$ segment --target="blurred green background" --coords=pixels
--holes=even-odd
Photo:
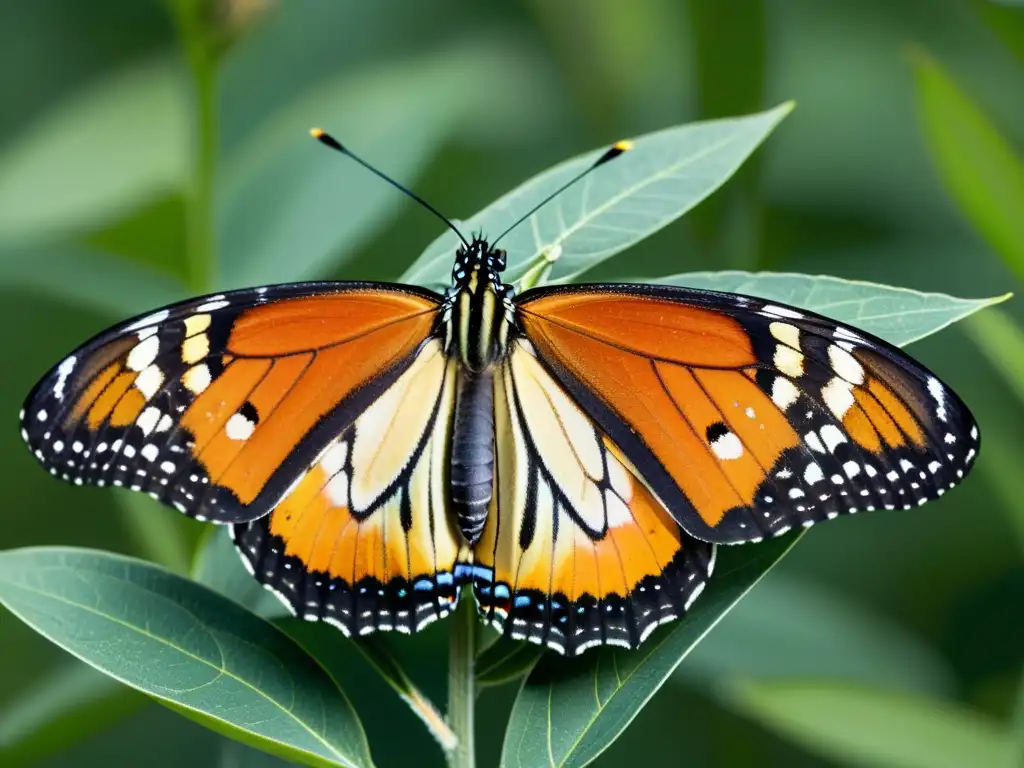
[[[223,0],[200,3],[147,0],[5,0],[0,6],[0,305],[4,368],[0,383],[0,484],[3,500],[0,547],[66,543],[132,553],[182,569],[202,528],[141,500],[55,482],[35,464],[19,440],[15,420],[23,396],[41,374],[87,336],[137,311],[204,290],[312,277],[395,279],[440,230],[436,220],[355,166],[317,146],[304,132],[319,124],[455,218],[463,218],[551,163],[611,141],[702,118],[744,114],[795,98],[798,108],[726,187],[685,219],[602,266],[587,278],[668,274],[701,269],[765,269],[837,275],[975,298],[1020,290],[1024,266],[1024,5],[965,0],[818,2],[811,0],[577,0],[474,3],[469,0]],[[849,745],[866,725],[853,701],[860,692],[947,713],[968,730],[1014,734],[1024,756],[1024,492],[1024,342],[1017,299],[911,348],[969,402],[981,425],[984,445],[978,468],[963,488],[918,512],[867,515],[816,528],[699,647],[598,764],[697,765],[845,765],[866,759]],[[0,615],[0,763],[7,765],[112,765],[271,766],[281,764],[203,729],[138,695],[96,683],[67,656],[3,611]],[[348,685],[380,765],[441,764],[441,754],[395,694],[352,652]],[[444,699],[446,643],[444,622],[420,636],[388,641],[437,702]],[[496,760],[515,684],[481,695],[478,732],[481,766]],[[921,765],[903,749],[929,736],[893,724],[885,766]],[[829,690],[810,721],[783,693],[802,686]],[[304,627],[317,644],[347,642],[327,628]],[[220,255],[217,273],[199,266],[213,249]]]

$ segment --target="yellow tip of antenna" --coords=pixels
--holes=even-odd
[[[614,148],[622,152],[628,151],[634,148],[634,143],[629,140],[621,140],[615,143]]]
[[[309,132],[312,137],[319,140],[323,137],[325,133],[322,129],[318,128],[311,128]]]

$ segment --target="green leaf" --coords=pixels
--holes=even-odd
[[[942,702],[919,697],[822,681],[736,684],[730,691],[736,706],[767,727],[790,738],[823,757],[854,764],[898,768],[959,768],[970,766],[1009,767],[1016,764],[1015,746],[1009,730],[979,713]]]
[[[544,649],[536,645],[513,640],[502,636],[478,654],[475,664],[475,681],[482,687],[501,685],[519,679],[529,672],[544,653]]]
[[[225,529],[211,527],[198,548],[192,571],[192,578],[230,598],[266,619],[280,619],[291,615],[287,607],[271,592],[262,588],[243,566]],[[338,641],[352,644],[385,681],[426,725],[431,733],[444,749],[448,749],[454,743],[454,736],[435,706],[412,681],[381,640],[373,638],[343,639]]]
[[[695,602],[684,620],[657,629],[638,650],[626,651],[605,646],[570,659],[550,652],[544,655],[526,679],[515,702],[505,736],[501,766],[529,768],[540,765],[560,766],[584,766],[594,760],[620,735],[691,650],[800,538],[800,534],[749,549],[723,548],[716,573],[701,598]]]
[[[640,649],[626,653],[606,647],[569,661],[546,654],[530,673],[515,704],[503,746],[503,766],[528,766],[541,763],[559,766],[583,766],[593,760],[615,740],[680,663],[705,636],[794,544],[800,537],[743,548],[722,548],[715,577],[684,620],[657,631]],[[781,274],[732,272],[678,275],[658,281],[693,287],[741,292],[821,313],[878,334],[896,344],[908,344],[1001,299],[966,300],[831,278]]]
[[[331,152],[308,136],[311,127],[323,128],[402,184],[411,185],[444,141],[479,104],[477,96],[500,65],[512,55],[503,47],[475,43],[353,75],[347,74],[318,83],[276,113],[225,161],[224,188],[218,204],[224,288],[322,277],[360,247],[398,208],[409,203],[404,196],[348,159]]]
[[[1011,294],[983,299],[962,299],[939,293],[931,293],[833,277],[782,273],[729,271],[725,272],[694,272],[658,279],[658,283],[703,289],[741,293],[810,310],[876,335],[898,346],[904,346],[940,330],[982,309],[1007,300]]]
[[[6,764],[29,764],[67,748],[71,745],[105,728],[136,710],[147,700],[130,688],[82,663],[72,660],[52,667],[28,689],[20,692],[0,710],[0,755]]]
[[[674,221],[721,186],[792,108],[791,102],[752,116],[689,124],[638,137],[634,149],[601,168],[542,208],[507,235],[500,245],[508,251],[507,282],[518,280],[539,258],[557,256],[551,271],[552,281],[565,282]],[[465,234],[481,231],[494,239],[549,194],[591,164],[606,148],[600,149],[553,167],[529,180],[460,225]],[[447,282],[458,238],[448,231],[433,241],[402,277],[404,281],[428,286]]]
[[[1009,313],[998,309],[992,309],[971,317],[965,325],[965,330],[988,361],[1002,377],[1008,386],[1024,404],[1024,332]]]
[[[755,599],[741,601],[716,628],[713,641],[699,644],[676,673],[677,679],[713,683],[725,678],[829,677],[862,684],[883,685],[892,689],[946,696],[956,689],[953,674],[947,663],[919,639],[895,623],[857,603],[842,592],[779,574],[759,585]]]
[[[362,728],[347,699],[327,673],[282,632],[232,602],[203,587],[148,563],[107,553],[73,548],[43,547],[7,551],[0,555],[0,600],[13,613],[56,644],[100,670],[212,728],[279,755],[311,765],[371,766],[371,761]]]
[[[126,208],[181,187],[187,167],[188,124],[185,82],[175,60],[159,60],[122,69],[80,91],[51,109],[0,152],[0,240],[22,242],[29,238],[52,237],[55,231],[76,230],[114,218]]]
[[[27,248],[0,249],[0,284],[56,298],[66,303],[92,310],[99,310],[118,318],[125,318],[182,299],[187,295],[184,285],[165,274],[141,265],[68,244],[50,244]]]
[[[370,637],[353,640],[355,646],[366,660],[421,720],[441,747],[447,752],[455,748],[459,740],[438,709],[412,681],[394,656],[390,653],[383,639]]]
[[[1001,3],[997,0],[973,0],[972,4],[986,24],[1016,56],[1020,61],[1024,62],[1024,4],[1018,0],[1005,0]]]
[[[911,55],[917,89],[918,109],[931,157],[943,183],[963,214],[1020,279],[1024,279],[1024,218],[1021,214],[1021,203],[1024,199],[1024,162],[987,116],[957,84],[938,62],[923,50],[914,48]]]

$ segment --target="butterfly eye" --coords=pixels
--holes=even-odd
[[[491,261],[493,268],[497,271],[503,271],[506,267],[506,252],[503,250],[493,250],[491,256]]]

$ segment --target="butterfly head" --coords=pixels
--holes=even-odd
[[[506,265],[506,254],[504,250],[492,248],[487,240],[477,234],[469,243],[458,248],[452,272],[452,290],[466,289],[474,292],[485,284],[490,283],[498,290],[502,287],[501,274]]]
[[[458,248],[452,274],[452,284],[447,293],[448,310],[445,315],[450,348],[472,372],[481,372],[491,366],[503,353],[512,316],[512,287],[502,282],[501,273],[506,268],[506,255],[504,250],[492,248],[488,241],[480,236],[475,236],[468,244]]]

